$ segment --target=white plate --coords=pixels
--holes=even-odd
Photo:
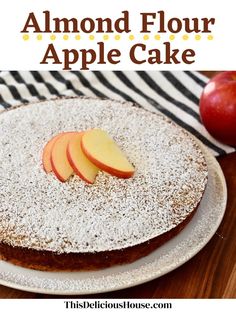
[[[221,169],[215,158],[208,151],[203,144],[199,143],[203,151],[207,161],[209,173],[209,178],[206,190],[200,205],[194,217],[181,233],[146,257],[142,258],[135,262],[127,265],[112,267],[104,270],[83,272],[44,272],[32,270],[16,266],[6,262],[0,261],[0,284],[10,287],[27,291],[42,293],[68,295],[97,293],[122,289],[140,284],[161,276],[175,269],[187,261],[200,251],[205,246],[215,233],[223,217],[226,208],[227,194],[225,179]]]

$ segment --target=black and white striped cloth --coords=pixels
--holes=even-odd
[[[181,72],[183,71],[171,72],[167,71],[161,72],[154,71],[150,72],[135,72],[131,71],[123,72],[118,71],[114,72],[107,71],[103,72],[86,72],[72,71],[68,72],[60,71],[19,71],[21,72],[13,71],[6,72],[2,71],[0,74],[0,111],[19,105],[21,103],[28,103],[32,101],[49,99],[58,96],[84,96],[108,98],[119,100],[126,100],[134,102],[148,110],[161,112],[181,126],[193,134],[207,146],[215,156],[221,155],[235,151],[235,148],[223,144],[211,137],[202,124],[199,115],[199,98],[204,87],[208,79],[197,72]]]

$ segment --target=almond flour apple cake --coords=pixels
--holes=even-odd
[[[122,104],[117,101],[80,98],[73,99],[60,99],[22,106],[0,114],[0,258],[25,267],[42,270],[93,270],[125,263],[130,263],[148,254],[181,231],[193,216],[202,198],[207,182],[207,165],[200,148],[191,135],[163,116],[136,107],[129,103]],[[95,182],[90,185],[74,174],[64,183],[60,182],[52,172],[45,173],[42,163],[42,152],[45,145],[52,137],[62,132],[87,130],[99,128],[110,134],[128,158],[135,169],[133,176],[127,179],[118,178],[103,171],[98,171]]]

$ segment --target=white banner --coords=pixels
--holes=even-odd
[[[97,1],[91,0],[69,0],[65,1],[49,0],[32,1],[28,0],[10,0],[1,2],[0,19],[1,44],[0,55],[0,70],[88,70],[200,70],[230,70],[236,69],[236,56],[235,33],[236,25],[234,0],[221,1],[209,0],[200,0],[196,1],[182,0],[149,1],[123,0],[118,1],[102,0]]]
[[[235,300],[219,300],[215,299],[209,300],[197,299],[193,300],[175,299],[176,300],[166,299],[156,299],[152,300],[142,299],[128,300],[116,299],[102,300],[88,299],[58,300],[46,299],[40,300],[1,300],[0,307],[2,313],[6,313],[31,314],[32,312],[36,314],[40,313],[55,313],[59,314],[66,313],[96,313],[99,311],[104,311],[104,313],[151,313],[172,313],[179,314],[218,313],[233,313],[235,308],[236,302]]]

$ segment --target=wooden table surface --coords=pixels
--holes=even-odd
[[[85,296],[76,296],[76,298],[236,298],[236,204],[236,153],[217,158],[223,170],[226,179],[228,191],[228,200],[226,212],[223,220],[219,228],[216,233],[207,245],[193,258],[182,266],[166,275],[142,285],[119,291],[101,294]],[[52,296],[26,292],[0,286],[0,298],[57,298],[56,296]],[[204,72],[208,77],[212,76],[215,72]],[[69,298],[67,297],[59,296],[58,298]]]

